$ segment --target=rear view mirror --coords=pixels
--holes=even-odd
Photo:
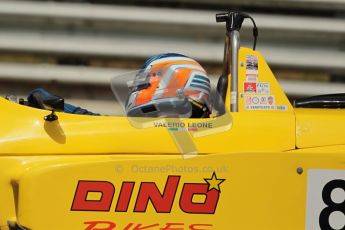
[[[30,95],[30,99],[29,97],[28,100],[30,104],[30,106],[37,108],[42,109],[53,111],[64,111],[64,98],[57,96],[48,94],[44,91],[38,90]]]

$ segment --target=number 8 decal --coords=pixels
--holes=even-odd
[[[337,203],[333,201],[331,195],[334,189],[339,188],[344,190],[345,193],[345,180],[337,179],[329,182],[325,185],[322,191],[322,196],[323,202],[328,206],[322,210],[319,217],[319,223],[321,230],[335,230],[330,224],[329,220],[330,216],[333,212],[342,212],[345,216],[345,198],[341,203]],[[345,226],[344,226],[341,230],[345,230]]]

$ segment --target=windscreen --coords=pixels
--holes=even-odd
[[[199,152],[195,143],[195,138],[212,135],[229,130],[232,125],[231,114],[227,111],[222,98],[215,90],[209,95],[207,102],[210,109],[210,115],[206,118],[202,118],[186,119],[191,117],[194,108],[189,98],[193,97],[191,92],[185,89],[177,79],[164,74],[164,71],[160,69],[152,70],[146,70],[143,69],[115,76],[111,81],[111,87],[114,94],[123,111],[123,116],[127,116],[128,120],[133,127],[140,129],[144,129],[157,128],[157,123],[160,128],[165,127],[183,157],[187,157],[196,156]],[[217,102],[217,109],[211,106]],[[214,85],[212,88],[217,89]]]

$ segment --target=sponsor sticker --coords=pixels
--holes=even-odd
[[[245,109],[248,110],[277,110],[284,111],[288,110],[288,106],[284,105],[275,105],[275,97],[271,95],[267,96],[250,95],[246,95],[244,99],[245,105]]]
[[[257,83],[255,82],[244,82],[244,92],[247,93],[257,93]]]
[[[267,105],[268,101],[268,98],[266,97],[260,97],[260,104],[262,104]]]
[[[259,94],[270,94],[270,83],[258,82],[260,83],[257,83],[256,87],[258,95]]]
[[[259,105],[260,100],[258,96],[253,96],[252,99],[251,104],[257,105],[258,103]]]
[[[77,184],[73,197],[74,197],[71,208],[71,212],[108,212],[113,213],[116,217],[115,212],[120,213],[146,213],[150,202],[150,210],[159,213],[172,213],[180,210],[186,214],[198,214],[211,215],[215,214],[221,194],[222,185],[227,179],[219,178],[214,171],[210,177],[202,178],[198,181],[193,183],[183,181],[181,175],[169,175],[166,180],[163,191],[156,185],[161,183],[155,182],[151,177],[150,181],[122,181],[121,185],[117,185],[112,181],[84,180],[79,180]],[[202,202],[193,202],[192,197],[201,195],[204,197]],[[101,193],[100,199],[88,199],[93,193]],[[147,227],[143,228],[133,228],[126,227],[120,229],[147,229]],[[176,199],[180,206],[173,208]],[[129,205],[134,202],[134,209],[130,209]],[[89,229],[100,230],[104,228],[86,228]],[[115,190],[119,188],[119,193],[115,195]],[[114,205],[116,205],[114,209],[110,208]]]
[[[275,109],[275,110],[286,111],[288,110],[288,106],[284,105],[277,105]]]
[[[244,82],[244,93],[249,93],[266,94],[270,94],[270,83],[262,82],[246,81],[248,82]],[[252,78],[256,78],[257,79],[256,77],[252,77]]]
[[[264,105],[250,105],[245,107],[246,110],[270,110],[287,111],[288,109],[288,107],[284,105],[275,106],[273,105],[274,106]]]
[[[256,96],[258,95],[253,96],[247,95],[249,96],[245,96],[245,103],[247,106],[254,105],[266,105],[271,106],[275,104],[275,100],[274,96]]]
[[[256,74],[255,76],[247,75],[246,78],[246,82],[257,82],[258,81],[258,77]]]
[[[258,57],[254,55],[246,55],[246,75],[249,76],[258,76]]]
[[[274,105],[275,101],[274,96],[268,96],[267,99],[267,103],[270,105]]]
[[[230,93],[230,100],[231,104],[236,104],[237,102],[237,93],[238,92],[234,91]]]

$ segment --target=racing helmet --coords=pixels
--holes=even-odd
[[[191,58],[180,54],[172,53],[166,53],[153,56],[146,60],[141,70],[136,75],[133,83],[130,89],[128,99],[125,106],[126,110],[128,116],[141,117],[185,117],[198,118],[209,117],[210,113],[210,106],[209,102],[210,92],[210,81],[206,72],[200,64]]]

